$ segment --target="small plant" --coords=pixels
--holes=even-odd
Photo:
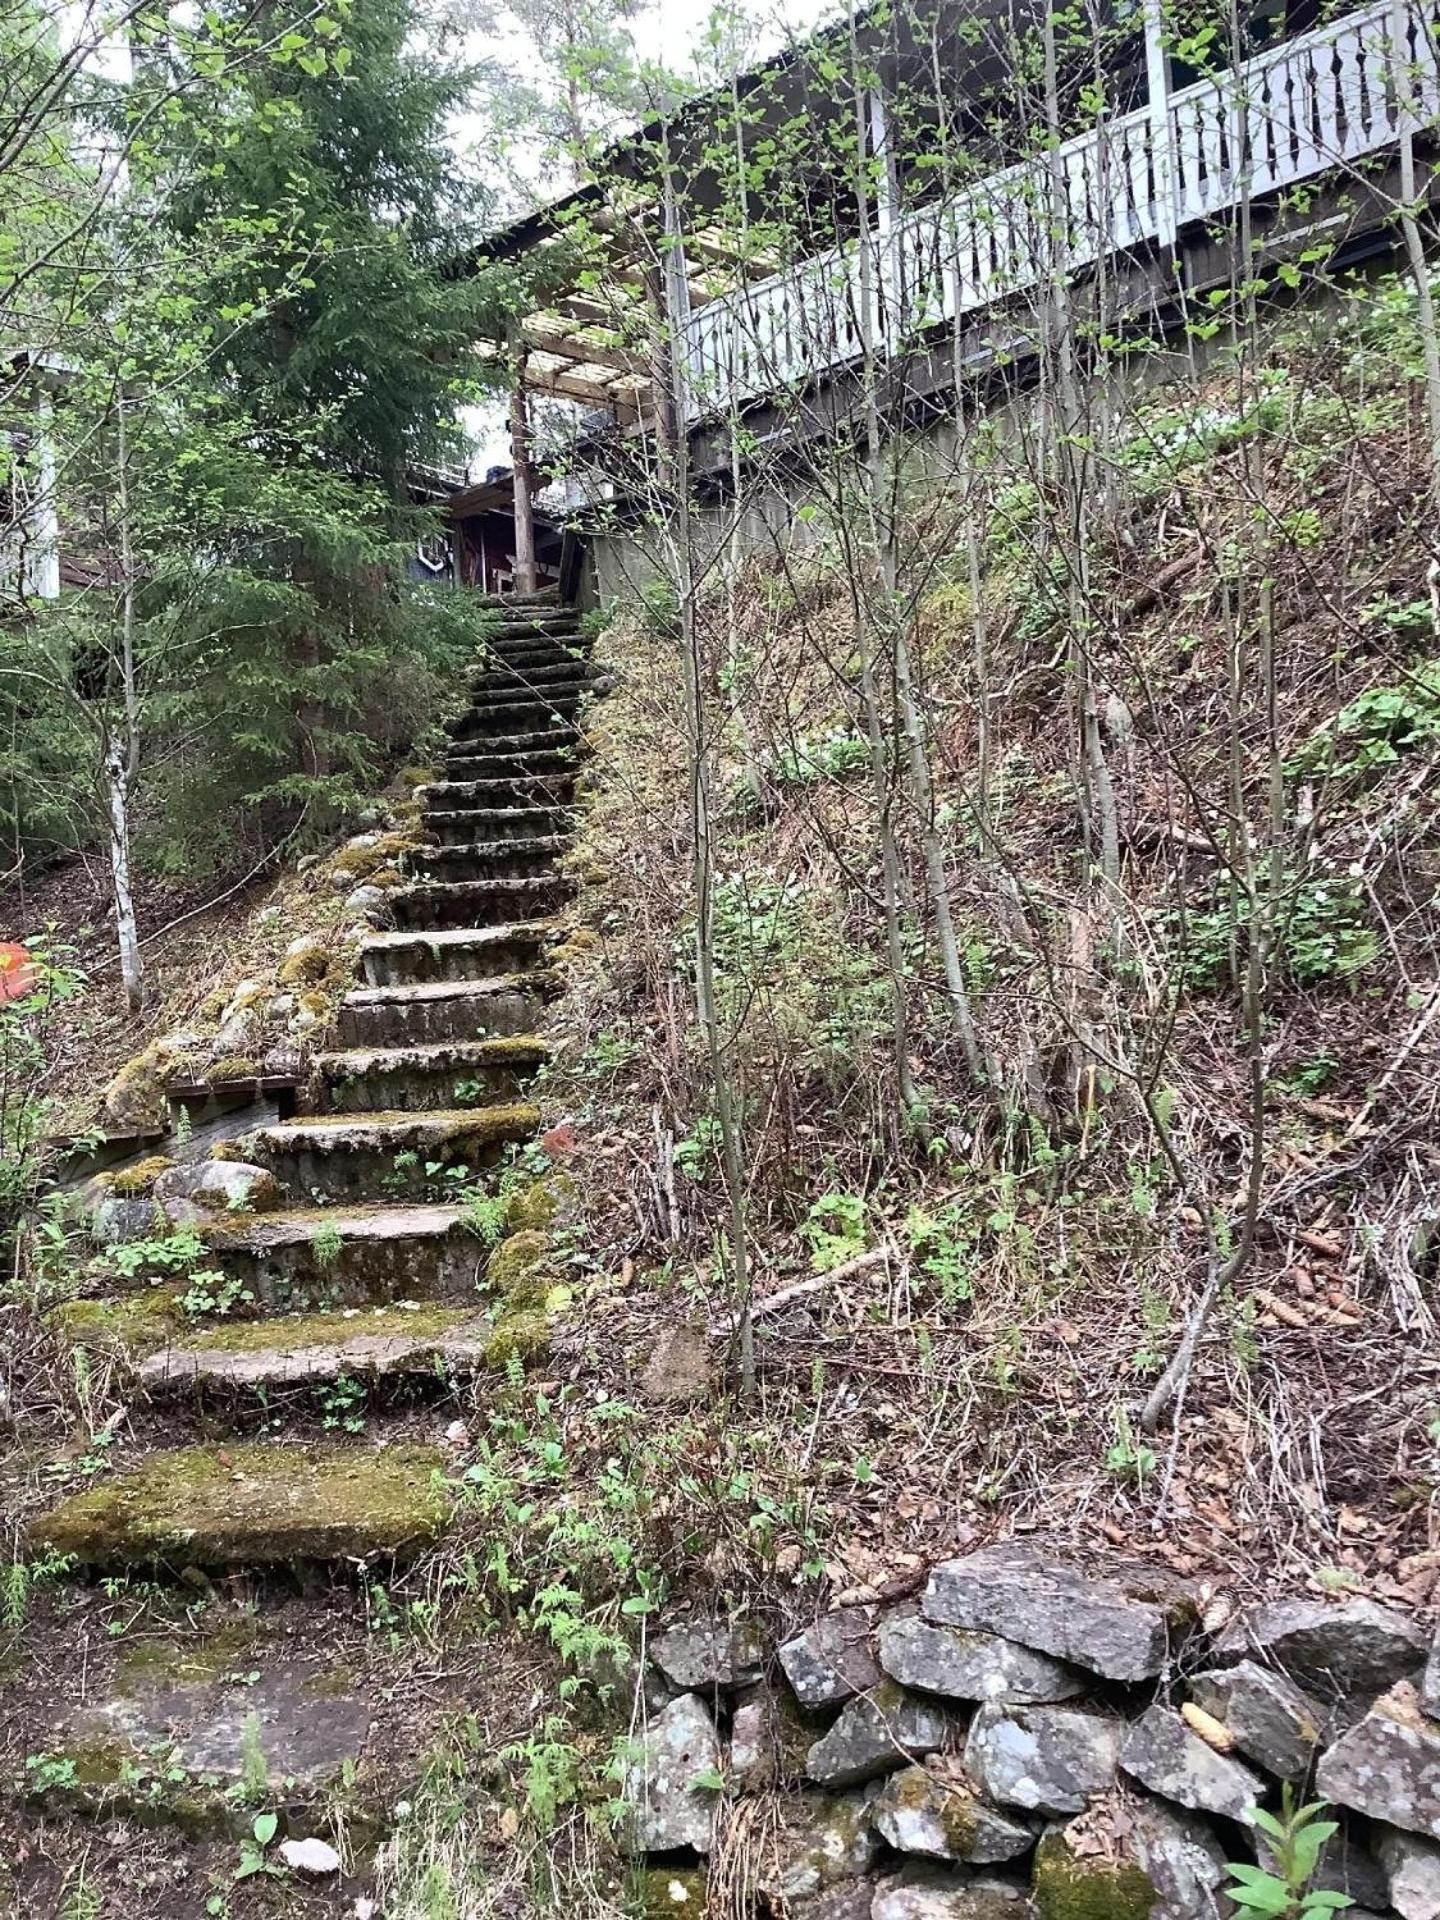
[[[237,1796],[243,1804],[252,1804],[265,1797],[269,1789],[269,1766],[263,1750],[259,1717],[252,1712],[246,1715],[241,1732],[240,1771],[236,1787]]]
[[[240,1840],[240,1859],[233,1876],[234,1880],[241,1881],[260,1875],[283,1877],[286,1871],[284,1867],[267,1859],[266,1852],[278,1829],[278,1816],[272,1812],[265,1812],[255,1816],[250,1834]]]
[[[322,1425],[328,1430],[338,1430],[354,1434],[364,1432],[367,1389],[363,1382],[346,1373],[341,1373],[321,1391],[320,1398]]]
[[[339,1260],[344,1244],[343,1235],[334,1222],[329,1220],[320,1222],[312,1238],[311,1248],[314,1261],[321,1271],[329,1271]]]
[[[1320,1818],[1325,1809],[1321,1801],[1299,1806],[1293,1787],[1287,1783],[1282,1790],[1282,1806],[1278,1815],[1257,1808],[1253,1816],[1255,1826],[1272,1841],[1270,1867],[1258,1867],[1243,1863],[1227,1863],[1233,1883],[1226,1890],[1243,1915],[1265,1916],[1267,1920],[1317,1920],[1318,1916],[1347,1910],[1354,1904],[1348,1895],[1328,1890],[1310,1890],[1325,1845],[1338,1830],[1338,1823]]]
[[[191,1274],[186,1290],[180,1297],[180,1307],[189,1317],[212,1316],[223,1317],[237,1308],[253,1304],[255,1295],[239,1278],[226,1275],[218,1269],[204,1269]]]
[[[1116,1439],[1107,1452],[1105,1465],[1109,1472],[1142,1488],[1159,1463],[1155,1450],[1136,1437],[1128,1412],[1122,1408],[1117,1410],[1114,1421]]]
[[[812,1206],[800,1230],[810,1248],[812,1269],[817,1273],[829,1272],[863,1253],[869,1244],[866,1203],[861,1195],[833,1192],[821,1196]]]
[[[461,1224],[487,1247],[493,1247],[503,1235],[506,1202],[503,1196],[489,1193],[478,1187],[472,1187],[461,1195]]]
[[[56,1754],[40,1753],[27,1756],[24,1764],[29,1791],[40,1796],[51,1791],[73,1789],[78,1786],[78,1769],[73,1758]]]

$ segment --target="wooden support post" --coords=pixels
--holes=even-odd
[[[533,472],[530,457],[530,436],[527,400],[522,361],[512,389],[510,416],[514,500],[515,556],[514,589],[519,594],[533,594],[538,586],[536,563],[533,504]]]

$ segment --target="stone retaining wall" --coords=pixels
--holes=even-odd
[[[1232,1913],[1227,1862],[1267,1862],[1254,1810],[1279,1808],[1283,1785],[1328,1802],[1339,1825],[1314,1883],[1349,1896],[1353,1919],[1440,1920],[1440,1655],[1413,1618],[1368,1600],[1282,1600],[1244,1612],[1199,1608],[1194,1594],[1167,1572],[1128,1565],[1088,1574],[1012,1544],[936,1565],[918,1599],[891,1609],[855,1607],[830,1613],[772,1651],[751,1623],[702,1618],[666,1620],[653,1639],[645,1681],[648,1719],[638,1739],[627,1792],[647,1914],[702,1914],[708,1873],[753,1891],[759,1911],[793,1920],[1203,1920]]]

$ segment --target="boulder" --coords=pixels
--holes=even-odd
[[[1028,1545],[1001,1545],[935,1566],[921,1601],[921,1611],[930,1622],[997,1634],[1115,1681],[1137,1681],[1157,1676],[1166,1662],[1172,1638],[1188,1619],[1192,1606],[1186,1589],[1166,1572],[1127,1564],[1095,1577],[1049,1560]]]
[[[1106,1798],[1078,1819],[1049,1828],[1037,1848],[1033,1877],[1037,1920],[1071,1920],[1074,1915],[1102,1914],[1106,1920],[1217,1920],[1231,1910],[1222,1890],[1228,1876],[1223,1849],[1206,1826],[1156,1801],[1117,1794]]]
[[[1380,1865],[1388,1881],[1388,1904],[1405,1920],[1434,1920],[1440,1913],[1440,1847],[1410,1834],[1391,1829],[1379,1829],[1376,1839],[1376,1849]]]
[[[1268,1665],[1279,1666],[1301,1683],[1319,1686],[1329,1695],[1373,1694],[1415,1674],[1427,1657],[1426,1638],[1410,1618],[1367,1599],[1354,1599],[1338,1605],[1295,1599],[1264,1605],[1236,1619],[1216,1643],[1216,1654],[1223,1660],[1254,1655]]]
[[[1002,1805],[1052,1815],[1081,1813],[1092,1799],[1112,1788],[1122,1732],[1118,1722],[1093,1713],[1063,1707],[986,1705],[976,1713],[964,1751],[969,1774],[990,1798]]]
[[[1242,1762],[1217,1752],[1195,1733],[1177,1713],[1158,1704],[1150,1707],[1130,1728],[1119,1757],[1122,1770],[1161,1797],[1193,1811],[1219,1814],[1246,1825],[1266,1788],[1262,1777]]]
[[[940,1706],[907,1693],[892,1681],[886,1681],[850,1701],[827,1733],[810,1748],[805,1767],[811,1779],[821,1785],[835,1787],[862,1783],[941,1748],[957,1730],[951,1716]]]
[[[968,1701],[1000,1701],[1020,1703],[1053,1703],[1073,1698],[1085,1689],[1084,1676],[1046,1655],[994,1634],[934,1624],[915,1615],[882,1621],[878,1639],[880,1665],[893,1679],[920,1690]]]
[[[839,1883],[811,1898],[792,1902],[789,1908],[789,1920],[871,1920],[873,1903],[879,1884],[871,1874]]]
[[[703,1700],[694,1694],[683,1694],[663,1708],[646,1727],[625,1778],[625,1798],[634,1812],[629,1837],[633,1850],[641,1852],[688,1848],[708,1853],[713,1839],[720,1748],[713,1720]]]
[[[269,1212],[280,1206],[280,1191],[273,1172],[245,1161],[212,1159],[174,1166],[157,1179],[153,1195],[174,1224],[189,1224],[208,1213]]]
[[[883,1882],[871,1907],[872,1920],[1028,1920],[1034,1911],[1027,1888],[996,1877],[970,1877],[961,1871],[929,1866],[914,1866]]]
[[[942,1861],[972,1864],[997,1864],[1029,1851],[1035,1835],[1028,1825],[984,1803],[958,1763],[942,1758],[927,1766],[912,1766],[890,1776],[874,1803],[874,1823],[881,1836],[898,1851]]]
[[[879,1683],[884,1678],[870,1647],[870,1623],[861,1609],[840,1609],[825,1616],[779,1647],[779,1659],[799,1702],[808,1709],[839,1705]]]
[[[764,1648],[761,1633],[753,1623],[722,1620],[678,1622],[662,1630],[651,1645],[651,1657],[670,1684],[686,1690],[751,1684],[758,1679],[763,1668]]]
[[[870,1789],[839,1795],[805,1794],[785,1803],[775,1844],[779,1868],[762,1889],[786,1907],[797,1901],[812,1899],[868,1873],[879,1848],[871,1817],[874,1789]]]
[[[389,901],[386,891],[379,887],[362,883],[347,894],[344,901],[345,910],[374,924],[388,917]]]
[[[1415,1687],[1404,1680],[1376,1701],[1369,1713],[1330,1747],[1322,1758],[1316,1775],[1319,1793],[1336,1804],[1352,1808],[1395,1827],[1440,1839],[1440,1723],[1423,1713]]]
[[[1327,1713],[1314,1699],[1283,1675],[1245,1659],[1233,1667],[1214,1669],[1193,1676],[1189,1689],[1196,1704],[1227,1727],[1241,1753],[1281,1780],[1300,1781],[1307,1778],[1326,1725]]]

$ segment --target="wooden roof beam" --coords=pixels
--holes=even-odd
[[[620,372],[648,377],[649,369],[640,356],[616,347],[583,341],[532,317],[522,323],[526,340],[534,350],[582,365],[614,369]]]

